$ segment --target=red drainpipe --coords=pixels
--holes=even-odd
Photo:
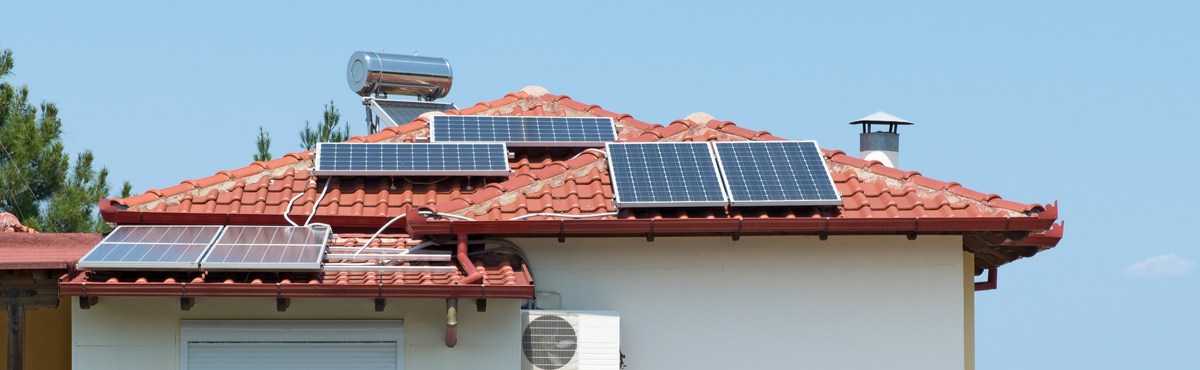
[[[472,284],[482,279],[482,273],[478,272],[475,265],[470,260],[467,253],[468,237],[465,233],[458,233],[457,260],[460,265],[461,265],[467,275],[460,280],[458,284],[463,285]]]

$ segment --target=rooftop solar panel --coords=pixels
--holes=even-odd
[[[80,268],[92,270],[198,270],[200,261],[220,232],[223,226],[157,226],[123,225],[116,228],[78,262]]]
[[[816,142],[810,141],[745,141],[741,142],[715,142],[717,156],[730,199],[730,206],[787,206],[842,205],[841,196],[836,189]]]
[[[510,172],[507,147],[502,143],[319,143],[317,149],[316,167],[313,172],[318,176],[507,176]]]
[[[225,231],[200,264],[204,270],[236,270],[243,271],[256,270],[279,271],[315,271],[320,269],[330,232],[329,228],[264,226],[227,226]]]
[[[374,113],[378,116],[387,124],[395,126],[405,124],[413,120],[422,114],[435,111],[444,111],[456,108],[450,103],[396,100],[372,99],[370,107]]]
[[[616,141],[615,127],[612,119],[607,117],[543,117],[521,116],[450,116],[432,116],[431,129],[432,142],[460,142],[485,141],[504,142],[511,147],[602,147],[607,142]]]
[[[616,207],[691,207],[724,206],[727,202],[714,157],[708,144],[701,142],[656,142],[652,143],[607,143],[610,171],[612,175]]]

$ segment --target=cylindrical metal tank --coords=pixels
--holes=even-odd
[[[358,51],[351,56],[347,70],[347,77],[350,88],[357,94],[364,96],[380,93],[418,96],[428,100],[445,97],[450,91],[452,84],[452,71],[449,62],[443,58],[378,53],[374,52]]]

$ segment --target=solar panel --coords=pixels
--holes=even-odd
[[[205,270],[225,270],[314,271],[319,270],[324,257],[325,246],[331,231],[327,228],[279,226],[227,226],[225,231],[199,265]]]
[[[612,119],[607,117],[541,117],[519,116],[433,116],[431,124],[431,137],[433,142],[458,142],[485,141],[504,142],[513,147],[602,147],[607,142],[616,141],[615,127]]]
[[[742,142],[716,142],[715,148],[732,206],[784,206],[841,205],[842,201],[816,143],[812,141],[746,141]]]
[[[618,207],[687,207],[724,206],[727,202],[714,157],[708,144],[701,142],[657,142],[653,143],[607,143],[610,171],[613,180],[615,203]]]
[[[443,111],[455,109],[454,105],[449,103],[396,100],[372,99],[371,110],[386,123],[393,126],[400,125],[410,122],[422,114],[434,111]]]
[[[507,147],[502,143],[318,143],[316,165],[314,172],[317,176],[505,176],[510,173]]]
[[[78,262],[78,267],[93,270],[198,270],[200,261],[220,232],[223,226],[159,226],[123,225],[117,227]]]

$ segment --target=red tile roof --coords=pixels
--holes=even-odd
[[[102,238],[97,234],[61,234],[39,233],[2,233],[0,237],[0,270],[52,269],[68,269],[94,246]]]
[[[329,223],[343,230],[372,231],[391,217],[418,208],[485,221],[498,221],[538,213],[558,213],[580,215],[614,212],[612,187],[602,149],[574,152],[566,150],[518,149],[510,165],[514,172],[505,180],[451,177],[443,179],[335,178],[318,180],[311,175],[313,152],[290,153],[277,159],[154,190],[132,197],[101,202],[101,212],[107,221],[123,223],[157,223],[280,224],[289,199],[299,195],[289,216],[298,222],[309,216],[326,180],[330,189],[319,206],[314,221]],[[844,204],[834,209],[819,207],[776,207],[767,208],[624,210],[611,216],[568,225],[594,225],[598,222],[633,224],[637,220],[682,220],[699,219],[736,222],[737,231],[802,230],[812,233],[838,232],[845,233],[960,233],[969,236],[963,246],[979,255],[978,268],[990,268],[1053,247],[1061,237],[1061,225],[1050,227],[1057,215],[1057,206],[1019,203],[969,189],[953,182],[945,182],[852,157],[839,150],[825,150],[825,156]],[[704,141],[785,140],[767,132],[750,130],[699,112],[665,125],[652,124],[533,87],[447,114],[474,115],[577,116],[612,117],[617,124],[620,141]],[[425,117],[400,126],[386,128],[375,134],[349,139],[354,142],[411,142],[428,135]],[[563,222],[549,217],[531,217],[522,222],[530,226],[542,220]],[[760,225],[762,220],[771,221],[777,230]],[[424,217],[409,217],[414,224]]]

